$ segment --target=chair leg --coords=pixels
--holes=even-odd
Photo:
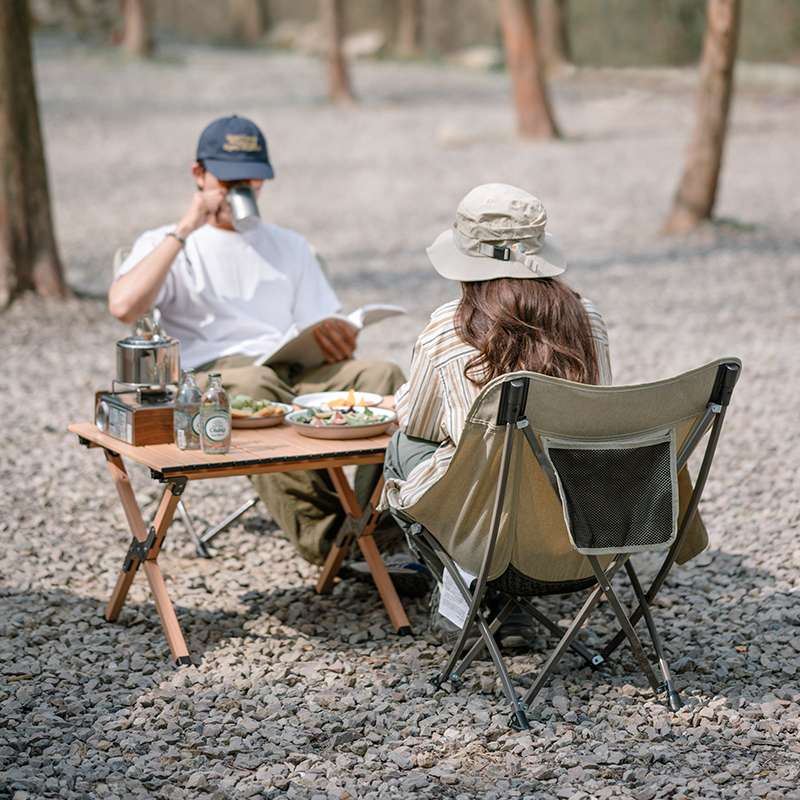
[[[651,665],[645,653],[640,640],[623,606],[619,600],[611,585],[611,580],[603,569],[596,556],[587,556],[601,588],[613,610],[631,646],[635,658],[646,677],[653,691],[657,693],[659,689],[659,684]]]
[[[534,683],[523,696],[522,701],[525,706],[529,706],[532,699],[536,697],[546,683],[556,664],[570,646],[582,626],[600,600],[603,594],[602,586],[598,585],[592,591],[582,607],[565,632],[537,677]],[[623,559],[618,557],[609,566],[606,574],[610,580],[621,565]]]
[[[650,636],[654,646],[666,688],[668,704],[672,711],[676,712],[684,705],[675,687],[663,648],[662,642],[654,621],[650,607],[630,559],[625,565],[628,576],[643,613]]]
[[[217,536],[259,502],[259,496],[255,495],[216,524],[207,528],[203,532],[200,538],[203,548]]]
[[[720,435],[726,410],[723,406],[720,410],[716,411],[717,418],[713,424],[701,466],[685,511],[675,540],[669,550],[659,570],[645,594],[646,602],[640,603],[631,616],[631,622],[635,625],[644,613],[644,608],[653,602],[675,561],[688,529],[698,509],[700,500],[703,493]],[[606,658],[621,644],[625,637],[624,631],[620,630],[611,639],[603,649],[603,654]],[[681,454],[683,463],[678,466],[684,467],[687,454]]]
[[[478,614],[476,621],[484,641],[500,676],[504,692],[512,707],[511,726],[518,730],[528,730],[530,726],[525,710],[525,706],[520,700],[513,686],[498,646],[484,619]]]
[[[460,678],[472,662],[484,647],[483,639],[481,636],[473,645],[461,661],[454,669],[450,675],[451,680]],[[488,624],[488,631],[494,636],[499,628],[509,617],[514,606],[514,601],[510,599],[497,615]]]
[[[560,637],[564,634],[564,629],[545,615],[528,598],[517,598],[517,602],[521,606],[537,621],[555,635]],[[602,655],[596,653],[592,653],[585,645],[578,641],[574,641],[569,644],[570,649],[585,660],[590,667],[597,668],[606,662]]]
[[[178,504],[177,508],[183,524],[193,541],[195,545],[196,554],[203,558],[211,558],[211,554],[207,549],[200,535],[198,534],[193,521],[182,499]]]
[[[207,544],[231,525],[259,501],[259,497],[257,495],[252,498],[230,513],[215,525],[205,528],[202,533],[198,533],[193,520],[183,500],[178,504],[178,511],[184,526],[195,544],[196,554],[203,558],[213,558],[212,552],[208,550]]]
[[[450,655],[446,668],[433,682],[438,686],[452,678],[454,667],[464,648],[467,632],[474,621],[477,625],[483,641],[489,652],[499,676],[504,693],[512,708],[512,725],[523,730],[530,728],[524,708],[512,685],[510,677],[492,633],[481,613],[475,613],[466,619],[460,636]],[[437,552],[466,602],[470,604],[473,598],[454,563],[447,553],[436,547]],[[455,678],[456,682],[459,677],[456,672]]]

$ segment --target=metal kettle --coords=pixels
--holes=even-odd
[[[180,381],[180,343],[161,330],[157,310],[137,321],[132,334],[116,343],[116,383],[125,384],[132,387],[158,387],[162,389],[169,385],[177,385]]]

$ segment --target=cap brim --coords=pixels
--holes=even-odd
[[[205,159],[204,167],[220,180],[228,181],[241,180],[268,180],[274,177],[273,167],[269,163],[261,162],[241,162],[212,159]]]
[[[553,277],[564,272],[566,268],[566,262],[562,252],[551,235],[545,234],[544,244],[538,253],[529,256],[533,263],[531,266],[515,261],[504,261],[484,256],[471,256],[460,251],[455,245],[452,227],[439,235],[431,246],[425,249],[429,259],[438,273],[449,280],[472,282],[506,277],[522,279],[531,279]]]

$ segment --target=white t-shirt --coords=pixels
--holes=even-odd
[[[205,225],[192,233],[176,258],[156,301],[164,331],[180,341],[182,366],[194,368],[226,355],[238,354],[260,356],[272,352],[293,323],[301,329],[339,310],[340,305],[307,240],[293,231],[263,222],[245,234]],[[136,241],[130,254],[120,268],[119,275],[128,272],[156,247],[175,226],[171,225],[144,232]]]

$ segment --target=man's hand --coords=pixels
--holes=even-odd
[[[225,198],[227,191],[224,187],[205,190],[198,190],[194,194],[189,208],[179,222],[176,228],[176,233],[184,238],[206,223],[213,222],[218,222],[226,207]]]
[[[316,326],[313,331],[314,336],[322,351],[328,363],[336,363],[351,358],[355,350],[357,338],[357,330],[350,324],[342,320],[333,319],[325,321]]]

